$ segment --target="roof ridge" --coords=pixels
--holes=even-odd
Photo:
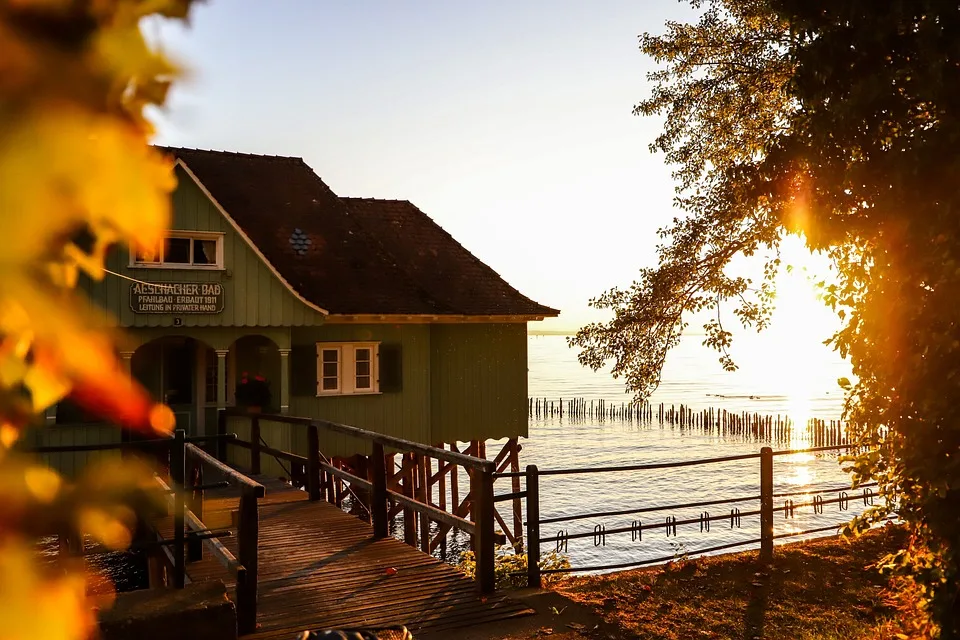
[[[178,152],[215,154],[215,155],[239,157],[244,158],[260,158],[274,160],[287,160],[303,162],[303,158],[299,156],[291,156],[271,154],[262,154],[214,149],[208,149],[185,147],[178,147],[163,145],[151,145],[156,148],[166,150],[175,154]]]

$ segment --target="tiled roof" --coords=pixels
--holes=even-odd
[[[301,158],[162,147],[184,163],[273,266],[300,296],[333,314],[516,316],[555,316],[560,312],[532,301],[513,288],[410,202],[337,197]]]

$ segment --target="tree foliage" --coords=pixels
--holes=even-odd
[[[852,365],[857,381],[847,386],[845,417],[862,452],[847,459],[857,481],[876,480],[886,501],[853,524],[856,530],[895,512],[909,524],[911,544],[889,563],[908,577],[917,607],[907,633],[912,637],[960,638],[960,415],[955,404],[960,392],[960,197],[956,184],[960,153],[960,6],[942,0],[892,0],[881,7],[871,0],[690,0],[703,13],[697,24],[668,24],[665,34],[641,36],[641,49],[662,65],[650,78],[654,92],[634,109],[638,115],[665,114],[664,131],[651,147],[676,166],[678,218],[663,232],[656,268],[643,269],[631,288],[610,290],[591,303],[614,312],[612,321],[585,326],[570,343],[581,348],[580,362],[596,368],[612,358],[615,374],[625,376],[628,388],[643,397],[656,388],[666,352],[675,345],[690,313],[729,304],[745,327],[765,327],[774,302],[773,281],[780,266],[777,250],[784,233],[800,234],[810,249],[830,257],[835,282],[823,285],[822,300],[840,316],[842,328],[828,340]],[[764,260],[763,276],[754,281],[727,275],[734,256],[756,254]],[[726,352],[733,334],[717,320],[706,325],[706,344],[720,350],[726,366],[734,367]]]
[[[96,280],[104,277],[104,255],[117,242],[148,247],[161,238],[169,220],[169,193],[175,184],[171,165],[146,143],[152,132],[143,108],[162,104],[176,69],[144,41],[139,24],[147,16],[186,18],[191,0],[0,0],[0,236],[6,241],[0,260],[0,547],[0,636],[7,638],[85,638],[91,633],[95,601],[88,598],[89,584],[80,566],[65,574],[35,562],[30,545],[34,536],[68,528],[81,530],[115,549],[128,544],[135,506],[146,498],[142,469],[132,464],[111,463],[107,468],[93,469],[75,483],[66,483],[51,470],[17,453],[14,447],[23,430],[35,425],[37,414],[66,396],[89,410],[126,427],[167,432],[173,424],[170,409],[155,403],[120,367],[112,336],[100,325],[74,288],[81,270]]]

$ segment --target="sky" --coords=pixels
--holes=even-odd
[[[639,51],[638,36],[644,32],[661,33],[667,20],[685,21],[696,17],[687,3],[674,0],[487,0],[480,2],[441,0],[211,0],[197,4],[189,28],[173,23],[148,25],[148,34],[190,72],[174,89],[164,112],[157,115],[159,144],[302,157],[339,196],[409,199],[524,294],[563,313],[530,329],[574,330],[607,314],[588,308],[588,300],[614,286],[628,286],[642,267],[655,265],[656,231],[677,216],[669,167],[647,147],[661,129],[661,120],[632,115],[633,106],[650,93],[646,75],[656,67]],[[819,327],[806,341],[816,346],[831,332],[811,293],[797,278],[786,288],[795,294],[773,326],[789,333]]]
[[[639,33],[662,30],[665,20],[691,17],[689,6],[674,0],[544,0],[467,2],[444,0],[327,0],[210,0],[196,6],[190,27],[150,26],[169,55],[189,69],[190,77],[175,88],[159,120],[158,144],[302,157],[338,195],[409,199],[526,296],[563,311],[560,318],[541,328],[573,329],[602,316],[587,308],[588,299],[615,285],[629,285],[640,266],[652,266],[656,230],[673,218],[671,171],[648,148],[661,123],[632,115],[632,107],[648,93],[646,74],[654,67],[638,50]]]

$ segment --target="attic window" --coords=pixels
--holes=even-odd
[[[309,248],[312,243],[311,239],[299,228],[295,228],[289,240],[290,245],[297,254],[302,256],[307,254]]]
[[[145,267],[171,269],[223,269],[223,233],[185,231],[172,231],[156,246],[148,250],[131,250],[130,267]]]

